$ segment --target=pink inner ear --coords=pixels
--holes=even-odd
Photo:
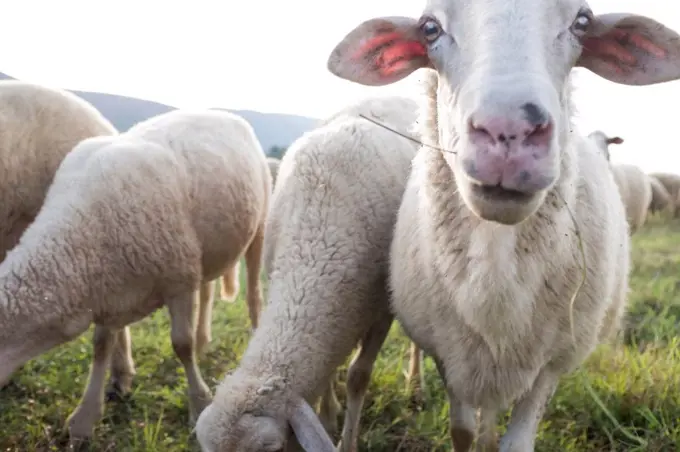
[[[607,57],[619,63],[630,64],[635,64],[636,60],[634,55],[609,34],[604,36],[586,39],[583,44],[584,53],[588,53],[600,57]]]
[[[663,58],[667,57],[668,52],[663,48],[657,45],[646,37],[629,29],[619,28],[613,28],[604,35],[596,37],[591,37],[586,39],[583,44],[584,52],[598,57],[609,65],[618,72],[622,72],[621,64],[631,66],[638,63],[636,56],[631,51],[631,47],[650,53],[659,58]]]
[[[377,34],[376,36],[366,40],[352,56],[353,59],[361,59],[366,58],[366,55],[376,51],[380,47],[393,41],[398,41],[403,40],[403,34],[393,31],[388,33]]]
[[[384,78],[408,69],[414,60],[427,56],[427,50],[423,44],[416,40],[405,38],[404,34],[396,31],[390,31],[378,35],[367,40],[360,47],[351,57],[356,60],[369,60]]]
[[[611,32],[615,34],[615,38],[621,40],[622,44],[631,44],[659,58],[667,58],[667,50],[657,45],[642,34],[636,33],[631,30],[620,29],[616,29]]]
[[[410,66],[413,59],[425,56],[427,53],[425,47],[420,43],[416,41],[404,41],[398,42],[386,48],[379,59],[376,63],[379,67],[384,76],[388,76],[406,69]]]

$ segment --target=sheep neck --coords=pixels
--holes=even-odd
[[[330,338],[343,333],[339,331],[335,334],[326,328],[321,336],[317,330],[311,331],[299,328],[299,323],[310,325],[319,320],[313,314],[307,319],[301,318],[302,313],[298,311],[295,320],[291,321],[287,303],[277,303],[281,310],[271,307],[263,312],[259,327],[255,332],[242,359],[240,367],[248,374],[284,377],[288,380],[288,389],[308,400],[315,398],[325,388],[324,384],[330,376],[329,372],[333,371],[351,351],[351,347],[346,352],[336,345],[325,343],[324,338]]]
[[[72,293],[65,292],[67,283],[73,283],[73,278],[69,278],[62,262],[54,258],[54,247],[44,243],[25,244],[21,248],[13,250],[0,266],[0,387],[6,382],[14,371],[26,362],[59,345],[72,339],[84,331],[91,321],[92,312],[76,312],[63,300],[69,300]]]
[[[75,314],[64,301],[74,294],[65,292],[69,283],[73,285],[74,280],[66,269],[64,263],[55,257],[54,244],[37,243],[33,244],[29,242],[12,251],[0,266],[0,325],[6,326],[0,332],[0,339],[3,343],[11,341],[19,343],[35,333],[69,330],[69,325]]]

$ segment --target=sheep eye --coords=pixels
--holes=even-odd
[[[576,17],[571,27],[572,32],[578,36],[582,36],[586,34],[589,30],[590,26],[592,22],[592,14],[588,11],[580,11]]]
[[[438,22],[433,19],[427,19],[422,22],[421,29],[424,38],[427,42],[432,43],[437,40],[442,33],[442,29]]]

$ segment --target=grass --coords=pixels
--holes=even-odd
[[[630,309],[624,344],[614,347],[601,346],[578,371],[564,377],[540,427],[537,445],[537,452],[570,451],[640,451],[655,452],[680,450],[680,342],[678,338],[680,310],[680,222],[665,223],[656,218],[633,238]],[[122,452],[199,451],[190,432],[185,394],[186,380],[170,346],[167,312],[161,311],[133,327],[133,344],[138,373],[129,401],[107,404],[104,419],[97,429],[93,450]],[[75,407],[84,388],[91,354],[89,334],[32,361],[16,374],[11,385],[0,392],[0,451],[63,451],[65,435],[63,421]],[[427,401],[424,408],[414,408],[405,392],[404,374],[409,344],[395,324],[375,370],[364,411],[360,450],[380,452],[409,451],[449,451],[451,446],[447,435],[448,409],[443,390],[431,360],[426,360]],[[234,367],[247,342],[249,326],[244,301],[231,304],[220,302],[216,305],[211,350],[200,363],[206,379],[212,387],[227,370]],[[337,388],[342,401],[344,387],[341,383]]]

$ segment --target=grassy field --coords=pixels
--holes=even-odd
[[[634,238],[629,318],[624,345],[614,348],[601,346],[582,369],[564,378],[540,428],[537,451],[644,451],[651,452],[680,450],[680,350],[678,337],[680,309],[680,222],[669,224],[653,221]],[[167,312],[161,311],[133,327],[134,351],[138,372],[129,401],[108,404],[103,422],[98,427],[93,451],[199,451],[187,425],[186,380],[170,346]],[[11,385],[0,392],[0,451],[43,451],[62,450],[65,436],[62,422],[76,406],[86,381],[91,351],[89,334],[27,364],[15,377]],[[413,409],[403,388],[408,343],[395,325],[376,367],[365,409],[360,451],[449,451],[447,407],[443,390],[431,361],[426,359],[427,400],[424,407]],[[212,387],[227,370],[235,366],[248,340],[248,324],[244,301],[231,304],[221,302],[216,305],[211,351],[200,363],[207,381]],[[342,400],[344,385],[337,386]]]

